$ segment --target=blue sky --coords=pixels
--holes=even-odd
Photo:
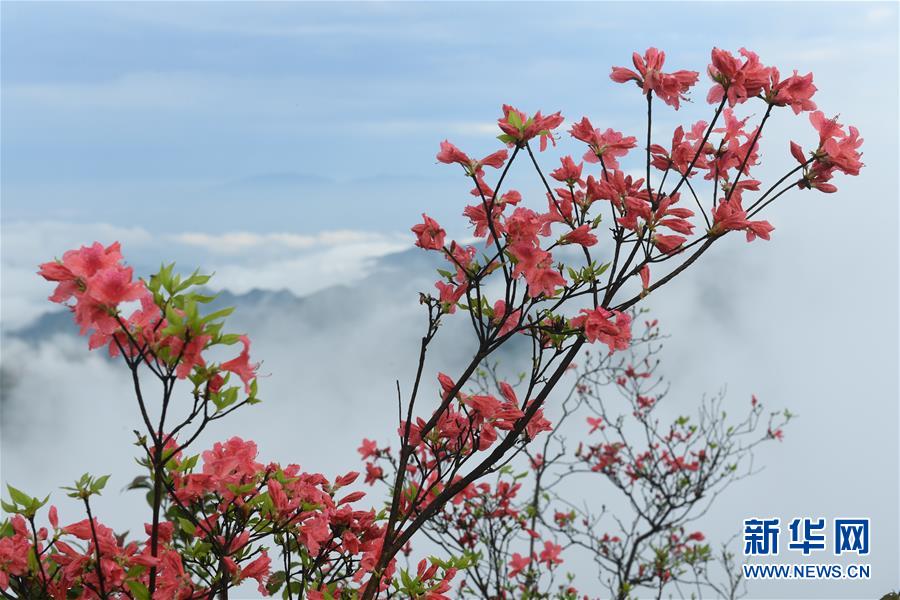
[[[802,416],[777,454],[762,456],[769,469],[713,516],[729,526],[746,515],[745,506],[785,517],[804,511],[866,513],[878,521],[878,574],[887,574],[897,562],[897,447],[867,440],[897,440],[898,7],[896,3],[289,3],[2,3],[0,167],[3,331],[24,326],[49,309],[47,285],[34,275],[35,265],[78,244],[121,239],[126,257],[142,274],[167,259],[216,271],[218,286],[234,291],[287,289],[299,295],[364,278],[376,258],[411,246],[408,229],[425,210],[456,235],[468,235],[461,213],[470,187],[457,169],[435,163],[439,142],[446,137],[477,157],[497,149],[495,122],[504,101],[528,111],[562,111],[572,122],[587,114],[596,125],[643,136],[645,107],[636,87],[611,83],[609,66],[630,64],[630,53],[653,45],[667,51],[667,68],[704,71],[712,47],[754,49],[765,64],[814,73],[820,109],[858,127],[866,141],[863,176],[837,179],[838,194],[791,193],[768,216],[776,228],[771,242],[746,244],[736,235],[648,304],[672,334],[670,373],[686,395],[714,391],[727,382],[740,402],[755,392],[774,406],[789,406]],[[303,404],[333,391],[329,383],[297,390],[295,368],[315,382],[321,356],[342,356],[362,370],[391,354],[374,351],[386,334],[383,314],[411,320],[417,306],[388,306],[363,293],[370,322],[350,344],[328,332],[306,349],[281,332],[280,322],[248,331],[275,366],[257,426],[289,428],[267,440],[295,439],[294,423],[312,411],[323,419],[343,419],[341,407]],[[120,379],[95,355],[83,364],[80,344],[15,345],[3,364],[21,363],[26,380],[21,406],[40,408],[46,380],[72,381],[59,394],[77,394],[79,375],[113,404]],[[754,173],[769,180],[794,164],[787,151],[788,137],[810,147],[816,137],[806,119],[784,110],[771,119],[762,143],[764,165]],[[674,127],[710,116],[704,99],[709,82],[702,73],[691,103],[680,110],[655,109],[654,141],[667,145]],[[397,372],[372,367],[371,373],[341,379],[348,388],[392,390]],[[533,207],[542,208],[542,195],[524,168],[510,177]],[[754,597],[796,596],[800,589],[762,584]],[[850,596],[855,588],[807,587],[807,597]],[[584,152],[565,135],[560,150],[540,156],[547,168],[564,152]],[[319,450],[298,439],[302,459]],[[744,114],[759,118],[758,107],[744,106]]]
[[[285,3],[2,3],[2,137],[0,141],[5,323],[18,325],[37,314],[44,294],[30,275],[36,262],[87,240],[120,238],[135,265],[146,268],[173,258],[235,275],[224,284],[239,290],[283,285],[303,294],[360,272],[360,261],[410,244],[408,229],[425,210],[456,236],[469,232],[460,212],[469,188],[457,169],[435,163],[435,152],[445,136],[476,157],[497,149],[495,120],[504,101],[529,110],[562,111],[572,122],[587,114],[596,125],[643,137],[644,115],[637,89],[609,81],[610,65],[629,65],[631,52],[655,45],[667,51],[669,68],[704,70],[712,46],[755,49],[766,64],[815,72],[820,108],[858,126],[866,139],[867,179],[840,184],[849,196],[894,185],[897,119],[897,5],[892,3]],[[679,110],[657,109],[654,140],[667,144],[674,126],[709,117],[705,75],[695,89],[695,101]],[[804,118],[786,112],[773,119],[769,130],[810,145],[815,135]],[[767,174],[778,175],[792,163],[782,138],[777,152],[764,149]],[[509,181],[529,197],[543,197],[527,170],[515,168]],[[564,134],[560,149],[580,155],[583,150]],[[635,153],[625,168],[641,168]],[[839,219],[843,213],[834,210],[821,217]],[[542,160],[551,168],[559,153]]]
[[[460,185],[456,172],[434,164],[437,143],[446,136],[476,154],[496,147],[494,124],[501,102],[594,119],[638,134],[643,124],[632,87],[612,85],[607,76],[611,64],[629,64],[631,50],[656,45],[668,51],[671,67],[703,69],[712,44],[735,50],[742,45],[762,51],[764,61],[816,72],[824,107],[836,107],[848,74],[841,66],[865,70],[836,46],[854,47],[868,61],[896,60],[896,5],[890,4],[554,4],[194,3],[183,5],[147,3],[45,4],[3,3],[3,191],[5,220],[58,218],[71,221],[134,224],[136,213],[148,228],[173,231],[188,228],[186,222],[264,231],[285,228],[306,233],[335,227],[336,216],[348,227],[398,231],[425,206],[444,214]],[[705,78],[698,87],[697,108],[704,108]]]

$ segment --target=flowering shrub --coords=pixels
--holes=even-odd
[[[460,587],[460,596],[484,598],[574,598],[578,595],[572,573],[563,573],[564,558],[581,555],[598,567],[598,578],[614,598],[627,598],[642,586],[659,594],[672,585],[680,598],[689,596],[683,591],[706,588],[718,597],[737,598],[742,590],[739,571],[733,568],[727,544],[715,555],[703,534],[690,526],[728,485],[753,473],[752,450],[761,443],[782,438],[782,427],[792,416],[788,411],[766,415],[754,396],[746,418],[727,423],[720,396],[702,404],[697,417],[681,416],[668,423],[655,415],[669,388],[658,373],[659,335],[656,322],[650,320],[625,353],[583,355],[586,361],[556,411],[552,432],[537,443],[522,448],[518,461],[505,461],[493,481],[470,485],[423,526],[427,536],[450,554],[471,557]],[[479,394],[488,393],[500,378],[495,364],[477,372],[473,383]],[[392,468],[395,462],[391,451],[367,444],[359,451],[372,463]],[[595,489],[590,480],[600,478],[612,485],[613,491],[591,495],[601,500],[592,507],[587,498],[573,497],[573,490]],[[607,508],[617,491],[631,510],[613,511]],[[717,561],[732,578],[723,582],[716,572]],[[622,409],[613,409],[618,395]]]
[[[530,143],[538,137],[541,152],[557,140],[554,131],[564,123],[560,113],[529,115],[504,105],[499,139],[510,147],[477,161],[445,140],[437,157],[440,162],[459,165],[472,181],[475,202],[464,209],[482,248],[446,240],[446,232],[430,217],[413,229],[420,247],[443,254],[450,265],[436,284],[437,296],[422,296],[430,311],[416,377],[401,425],[384,546],[376,571],[380,573],[418,530],[471,485],[543,431],[551,429],[541,407],[585,343],[601,343],[613,352],[627,348],[631,339],[631,318],[626,310],[688,268],[719,239],[731,231],[744,231],[747,241],[769,238],[774,228],[767,220],[753,218],[792,187],[834,191],[828,182],[837,171],[855,176],[861,167],[858,132],[812,111],[809,119],[820,135],[816,149],[805,156],[792,141],[789,148],[800,164],[749,201],[744,197],[763,189],[761,181],[750,178],[750,170],[760,163],[759,143],[763,129],[777,107],[790,107],[795,114],[816,110],[812,74],[781,79],[777,68],[763,66],[757,55],[742,48],[739,58],[715,48],[707,72],[714,83],[706,99],[716,106],[711,120],[676,128],[670,150],[652,142],[652,111],[654,94],[677,110],[700,75],[691,71],[663,72],[665,54],[651,47],[643,56],[633,54],[634,70],[614,66],[610,78],[619,83],[635,82],[645,97],[647,121],[643,179],[622,172],[618,163],[638,146],[637,138],[609,129],[602,131],[584,117],[569,128],[569,135],[588,146],[584,159],[600,168],[585,177],[584,165],[565,155],[547,178]],[[414,415],[427,349],[442,319],[460,308],[466,310],[479,348],[459,377],[438,375],[442,390],[437,407],[427,409],[428,418]],[[506,382],[498,382],[499,395],[468,395],[461,391],[485,361],[515,333],[531,339],[530,372],[525,375],[521,397]],[[501,189],[511,165],[521,156],[531,164],[546,193],[546,212],[523,207],[521,192]],[[752,100],[767,106],[759,124],[752,128],[733,109]],[[569,244],[579,247],[581,263],[557,264],[553,252]],[[708,202],[702,202],[692,182],[700,175],[712,184]],[[685,189],[707,227],[695,234],[697,213],[682,202]],[[611,243],[599,243],[606,210]],[[487,166],[501,170],[495,184],[487,181]],[[650,272],[669,263],[672,267],[653,282]],[[367,465],[371,480],[383,475],[375,465]],[[588,305],[573,314],[563,309],[581,302]],[[662,173],[657,186],[652,186],[652,170]],[[599,247],[607,261],[595,259],[594,250]],[[363,595],[371,599],[377,592],[370,586]]]
[[[631,307],[687,269],[719,239],[732,231],[744,231],[747,241],[770,238],[774,227],[757,215],[792,187],[834,192],[833,175],[860,173],[859,134],[816,111],[812,75],[782,77],[746,49],[738,57],[715,48],[707,71],[713,83],[706,99],[715,106],[711,119],[675,129],[670,148],[653,143],[653,97],[678,110],[700,78],[694,71],[664,72],[665,54],[653,48],[633,57],[635,70],[613,67],[612,81],[637,84],[646,101],[646,145],[639,149],[637,137],[595,127],[586,117],[571,125],[570,136],[586,145],[585,164],[563,155],[558,168],[545,173],[536,154],[556,145],[564,119],[560,113],[529,115],[505,105],[499,121],[501,148],[478,161],[445,140],[436,158],[443,163],[457,165],[471,181],[473,202],[462,210],[474,229],[475,245],[449,240],[443,227],[427,215],[412,229],[418,246],[448,260],[432,293],[420,296],[428,315],[414,380],[406,396],[397,449],[390,472],[390,498],[383,511],[356,509],[363,493],[340,491],[356,479],[355,472],[330,480],[292,465],[258,463],[255,444],[235,437],[199,455],[188,454],[201,431],[245,405],[257,404],[257,365],[250,360],[250,339],[223,331],[230,309],[207,311],[206,274],[176,275],[172,264],[146,279],[135,279],[117,244],[82,247],[40,267],[40,275],[58,285],[50,300],[68,304],[91,349],[104,347],[130,370],[142,430],[136,434],[147,474],[132,485],[147,488],[151,511],[145,537],[125,542],[91,515],[90,497],[101,492],[107,478],[82,477],[70,492],[83,502],[88,520],[59,528],[52,507],[47,516],[54,533],[36,526],[37,512],[47,503],[12,488],[0,542],[0,587],[4,595],[34,598],[227,598],[229,588],[254,579],[261,594],[280,592],[284,598],[370,598],[390,594],[416,598],[445,598],[457,569],[472,569],[472,555],[422,561],[413,569],[397,569],[396,557],[417,533],[472,494],[473,485],[553,427],[543,406],[586,344],[598,343],[608,353],[627,350],[633,341]],[[800,164],[767,188],[750,173],[760,162],[759,142],[766,123],[780,106],[808,115],[820,138],[807,153],[792,141],[788,150]],[[433,403],[421,404],[428,349],[447,317],[465,311],[477,345],[469,364],[457,375],[435,374],[441,391]],[[500,379],[492,390],[466,393],[481,368],[515,337],[531,348],[527,372],[517,387]],[[527,208],[522,194],[502,186],[516,159],[532,167],[547,197]],[[511,559],[514,580],[538,563],[552,570],[561,561],[561,545],[545,539],[543,547]],[[622,441],[584,451],[583,460],[605,472],[629,451]],[[641,463],[682,473],[697,457],[651,450]],[[766,105],[761,121],[753,127],[734,110],[748,101]],[[644,163],[644,178],[625,172],[620,164],[637,155]],[[508,517],[513,483],[491,509]],[[370,483],[387,477],[383,468],[369,460],[365,478]],[[371,459],[381,451],[368,441],[361,450]],[[708,201],[699,199],[701,179],[709,183]],[[493,182],[487,167],[500,172]],[[678,553],[689,542],[678,538]]]

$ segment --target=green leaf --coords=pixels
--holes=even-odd
[[[150,600],[150,594],[148,588],[144,584],[139,581],[133,580],[129,580],[125,582],[136,600]]]
[[[202,318],[200,322],[204,324],[214,321],[218,319],[224,318],[232,314],[235,309],[234,307],[228,307],[223,309],[216,311]]]
[[[91,486],[91,492],[98,495],[100,491],[103,490],[110,476],[111,475],[105,475],[96,479]]]
[[[8,490],[11,498],[15,503],[21,505],[25,507],[29,506],[32,502],[32,498],[26,494],[15,488],[10,485],[7,485]]]
[[[9,520],[4,520],[0,525],[0,538],[9,537],[15,535],[15,530]]]
[[[240,341],[240,334],[223,334],[218,340],[220,344],[227,345],[232,345]]]
[[[280,589],[284,583],[286,579],[286,575],[284,571],[278,571],[271,574],[268,580],[266,588],[269,594],[272,595],[276,593]]]
[[[186,533],[190,535],[194,535],[196,528],[187,518],[182,517],[178,517],[179,524],[182,530]]]

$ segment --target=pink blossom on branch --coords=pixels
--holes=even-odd
[[[494,168],[501,168],[506,161],[508,154],[506,150],[499,150],[479,160],[474,160],[445,139],[440,145],[441,150],[436,157],[438,161],[447,164],[457,163],[464,167],[469,175],[473,176],[482,172],[484,166],[490,166]]]
[[[503,110],[504,116],[498,119],[498,124],[503,133],[499,136],[501,140],[512,146],[523,147],[527,142],[535,137],[540,137],[540,150],[545,151],[548,138],[555,147],[555,141],[552,131],[561,125],[565,119],[560,112],[545,116],[539,111],[533,116],[529,117],[524,113],[509,105],[503,104]]]
[[[597,163],[602,160],[604,166],[608,169],[619,169],[618,158],[624,157],[629,151],[637,146],[637,139],[632,136],[626,136],[610,128],[603,132],[593,126],[586,116],[581,121],[573,125],[569,131],[571,136],[587,144],[589,149],[582,158],[589,163]]]
[[[591,227],[586,224],[578,227],[564,235],[561,239],[561,244],[578,244],[587,247],[595,245],[598,241],[596,236],[591,231]]]
[[[764,96],[767,102],[775,106],[790,106],[796,115],[804,111],[811,111],[817,108],[816,103],[811,100],[817,89],[813,82],[813,73],[801,77],[795,69],[793,76],[780,80],[780,74],[777,68],[773,67],[770,70],[770,80],[764,87]]]
[[[246,393],[250,393],[251,382],[256,378],[256,373],[260,364],[250,364],[249,359],[250,339],[245,335],[241,335],[239,338],[243,348],[239,356],[220,365],[221,370],[229,371],[235,374],[241,379],[244,384]]]
[[[610,352],[626,349],[629,345],[631,337],[631,318],[628,314],[617,311],[612,311],[599,307],[593,310],[585,309],[580,310],[581,315],[570,320],[572,327],[583,328],[585,337],[590,344],[598,341],[608,345]]]
[[[413,226],[411,230],[417,237],[416,245],[427,250],[441,250],[443,247],[446,233],[435,220],[422,213],[424,223]]]
[[[665,61],[665,53],[651,46],[642,56],[635,52],[632,57],[636,72],[623,67],[613,67],[609,78],[618,83],[624,83],[633,80],[642,90],[645,95],[652,91],[667,104],[674,107],[677,111],[680,106],[680,101],[686,99],[686,94],[689,90],[699,79],[699,73],[695,71],[680,70],[670,73],[661,72]]]
[[[731,107],[757,96],[770,84],[770,69],[761,64],[758,55],[744,48],[740,49],[739,54],[744,58],[743,62],[727,51],[714,47],[711,53],[711,63],[708,67],[707,71],[714,84],[707,96],[707,102],[716,103],[726,98]]]

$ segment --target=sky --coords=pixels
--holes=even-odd
[[[562,111],[570,123],[587,114],[595,124],[640,136],[644,130],[643,103],[635,87],[616,85],[607,78],[610,65],[630,65],[630,53],[654,45],[667,52],[667,66],[704,71],[711,46],[752,49],[784,71],[814,72],[820,109],[858,127],[866,141],[863,176],[838,180],[838,194],[790,193],[769,215],[776,228],[771,243],[727,239],[697,267],[647,300],[655,315],[668,325],[667,369],[687,401],[726,385],[737,403],[752,393],[801,414],[778,452],[762,456],[768,468],[714,519],[737,525],[742,510],[783,516],[867,512],[877,523],[874,581],[867,584],[757,584],[750,597],[869,597],[900,582],[888,573],[898,563],[897,254],[898,13],[894,3],[364,3],[2,3],[0,178],[3,366],[19,383],[3,404],[3,477],[34,472],[34,460],[10,434],[10,419],[43,423],[36,435],[62,425],[54,416],[66,402],[96,402],[117,418],[114,430],[127,434],[127,409],[113,410],[121,381],[108,364],[70,340],[30,343],[14,334],[50,310],[47,285],[34,276],[35,265],[82,242],[119,240],[138,272],[148,272],[164,260],[216,271],[216,286],[235,293],[285,289],[301,297],[345,285],[360,297],[353,319],[331,311],[317,315],[322,332],[303,324],[288,329],[259,312],[241,321],[269,355],[271,395],[302,398],[283,406],[273,399],[248,426],[262,440],[275,410],[296,416],[294,423],[333,419],[366,406],[356,389],[374,379],[390,389],[407,352],[380,358],[378,342],[407,343],[416,335],[402,323],[416,311],[410,279],[430,285],[431,272],[416,263],[386,274],[375,268],[389,255],[411,248],[408,228],[426,211],[456,236],[472,235],[460,213],[469,189],[457,170],[436,163],[438,143],[447,138],[477,157],[497,149],[495,121],[505,101],[528,111]],[[777,176],[791,163],[786,139],[814,145],[815,135],[805,118],[783,110],[764,134],[762,175]],[[678,112],[660,108],[654,122],[655,141],[666,145],[675,126],[708,117],[703,75],[692,101]],[[540,192],[524,171],[512,171],[511,183],[540,204]],[[47,459],[85,434],[76,430],[46,441]],[[550,167],[562,153],[583,151],[569,139],[539,158]],[[323,437],[314,431],[295,440],[299,452],[313,453]],[[353,454],[342,449],[320,469],[352,468]],[[339,379],[340,410],[315,400],[331,392]],[[39,483],[68,478],[66,470],[46,467]],[[348,444],[362,435],[364,422],[337,436]],[[321,368],[321,348],[347,360]],[[294,364],[305,365],[300,383],[285,377]],[[397,306],[396,291],[409,291],[409,305]],[[93,394],[79,392],[78,382],[94,384]],[[304,348],[304,335],[321,345]],[[270,440],[272,451],[291,450]]]

